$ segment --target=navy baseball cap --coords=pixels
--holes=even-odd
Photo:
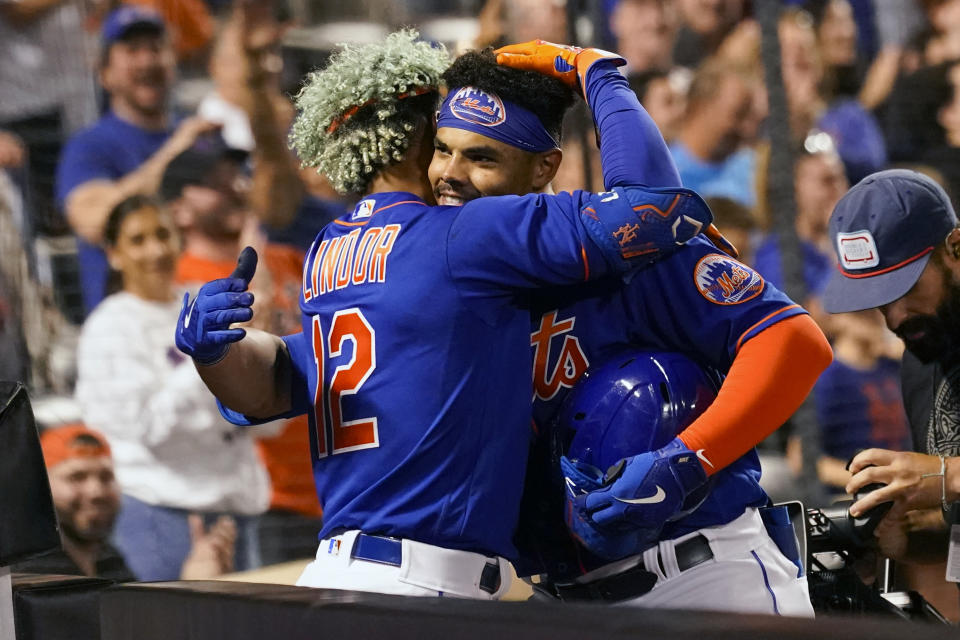
[[[122,39],[135,29],[153,30],[159,34],[165,32],[165,23],[159,14],[149,9],[134,5],[124,5],[111,12],[104,21],[101,31],[101,39],[104,47],[108,47],[117,41]]]
[[[823,307],[830,313],[850,312],[874,308],[893,302],[907,293],[916,283],[934,251],[957,225],[957,217],[946,193],[933,179],[914,171],[895,169],[882,171],[869,175],[849,190],[837,204],[829,221],[829,234],[838,258],[837,268],[826,285],[823,296]]]
[[[225,144],[219,134],[200,136],[191,147],[174,157],[164,171],[159,191],[161,198],[166,202],[173,201],[180,197],[184,187],[188,185],[203,185],[214,186],[211,182],[215,170],[221,161],[226,160],[246,168],[246,161],[249,155],[247,151],[230,147]]]

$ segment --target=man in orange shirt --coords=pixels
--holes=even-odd
[[[246,243],[256,245],[262,258],[252,289],[257,300],[256,327],[280,335],[288,335],[300,331],[299,298],[303,252],[294,247],[268,242],[260,233],[248,199],[250,180],[246,173],[246,153],[225,147],[217,141],[206,140],[183,153],[172,161],[164,175],[161,192],[183,233],[184,249],[177,265],[176,280],[188,288],[197,288],[207,281],[228,276],[235,266],[235,257]],[[311,556],[315,553],[321,513],[312,478],[306,415],[285,421],[278,435],[258,440],[259,450],[272,482],[270,510],[262,516],[260,536],[262,561],[267,564]]]

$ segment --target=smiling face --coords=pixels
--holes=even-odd
[[[100,72],[101,84],[110,95],[112,109],[124,112],[131,112],[148,117],[156,116],[164,112],[175,73],[175,58],[173,49],[165,35],[154,30],[139,30],[111,44]]]
[[[429,167],[428,174],[438,204],[456,206],[479,197],[514,194],[520,195],[543,190],[551,181],[560,162],[561,152],[557,149],[538,153],[530,153],[504,143],[470,131],[448,127],[440,127],[436,133],[434,155]]]
[[[123,281],[123,290],[147,300],[165,301],[170,300],[176,260],[179,248],[176,230],[170,215],[154,206],[145,206],[127,214],[119,226],[116,242],[106,250],[112,268],[121,273]]]
[[[48,470],[53,501],[64,535],[82,542],[104,542],[110,534],[119,509],[120,495],[114,476],[112,460],[106,456],[92,457],[75,457],[57,464]]]

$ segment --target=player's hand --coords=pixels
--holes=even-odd
[[[237,267],[229,277],[211,281],[202,286],[193,302],[189,303],[189,294],[185,294],[177,326],[175,339],[177,347],[184,353],[191,356],[199,365],[212,365],[221,360],[232,343],[242,339],[246,332],[241,328],[230,328],[231,324],[250,320],[254,314],[251,308],[255,296],[246,290],[257,268],[257,251],[247,246],[239,255]]]
[[[562,456],[560,461],[561,469],[564,476],[566,505],[565,512],[565,519],[568,529],[581,544],[595,554],[608,559],[618,559],[629,555],[644,547],[644,541],[641,532],[633,527],[619,529],[600,527],[586,513],[585,502],[590,493],[603,487],[604,473],[599,469],[588,464]]]
[[[608,558],[619,557],[610,554],[621,552],[624,536],[632,531],[638,546],[629,552],[638,552],[656,541],[666,523],[698,506],[692,499],[702,500],[706,493],[699,491],[707,482],[707,476],[695,454],[679,438],[675,439],[659,450],[641,454],[625,459],[610,469],[603,480],[603,486],[576,498],[571,506],[578,514],[574,517],[611,534],[616,544],[608,548],[603,541],[595,548],[587,545],[593,552]]]
[[[583,92],[588,71],[592,65],[600,61],[607,61],[616,67],[626,64],[625,59],[614,53],[594,48],[583,48],[551,43],[540,39],[506,46],[495,51],[498,64],[517,69],[534,71],[559,79],[572,88]]]
[[[941,493],[940,460],[938,456],[909,452],[892,451],[883,449],[867,449],[854,457],[849,466],[852,476],[845,489],[852,495],[868,484],[879,483],[886,485],[869,493],[849,507],[851,515],[857,517],[884,502],[895,500],[898,506],[908,510],[939,507],[941,503]],[[948,492],[947,501],[954,501]],[[950,486],[949,481],[946,486],[949,492]]]

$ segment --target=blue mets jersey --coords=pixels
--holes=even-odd
[[[728,371],[740,346],[767,326],[805,311],[750,268],[718,250],[706,239],[696,237],[672,256],[636,274],[626,285],[619,278],[532,293],[533,324],[530,343],[533,349],[534,416],[538,437],[532,450],[516,542],[522,556],[517,568],[519,576],[545,572],[555,579],[571,578],[607,563],[576,545],[563,523],[563,486],[550,444],[550,425],[565,395],[592,362],[599,362],[628,347],[665,351],[677,351],[722,372]],[[762,506],[768,499],[759,484],[760,465],[754,450],[716,474],[710,497],[693,514],[664,528],[663,539],[670,539],[704,527],[726,523],[740,515],[749,506]]]
[[[410,193],[379,193],[360,202],[352,213],[333,222],[319,234],[305,261],[302,299],[303,335],[311,353],[295,355],[309,394],[314,476],[325,516],[321,538],[352,529],[513,558],[516,554],[511,540],[516,524],[530,438],[529,313],[517,299],[533,287],[578,282],[607,270],[603,256],[576,220],[588,194],[576,193],[547,198],[535,196],[482,199],[462,207],[431,207]]]

